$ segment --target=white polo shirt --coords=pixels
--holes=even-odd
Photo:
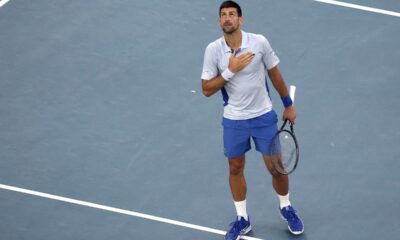
[[[224,101],[224,117],[233,120],[242,120],[254,118],[262,115],[272,110],[272,103],[268,93],[266,79],[266,70],[274,67],[279,63],[279,59],[271,47],[267,39],[262,35],[247,33],[242,30],[242,41],[241,46],[236,56],[249,51],[255,54],[252,62],[239,72],[228,82],[224,86],[221,90]],[[203,69],[201,79],[205,80],[209,80],[221,74],[228,66],[230,56],[232,50],[226,43],[224,36],[208,45],[205,51]]]

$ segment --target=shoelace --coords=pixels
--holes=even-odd
[[[289,220],[296,220],[297,222],[298,218],[296,214],[295,215],[295,210],[290,208],[289,207],[287,213],[285,217]]]
[[[231,227],[232,225],[231,232],[232,230],[236,232],[240,229],[239,224],[240,226],[240,222],[241,221],[237,220],[235,221],[231,223],[230,224]]]

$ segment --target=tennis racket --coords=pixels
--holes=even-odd
[[[278,132],[274,136],[271,143],[269,151],[272,164],[274,168],[278,173],[282,174],[287,175],[291,173],[296,169],[299,159],[299,148],[296,136],[295,136],[293,124],[289,122],[290,126],[289,130],[284,128],[287,124],[288,120],[286,119]],[[294,98],[296,86],[290,86],[290,95],[293,102],[294,102]]]

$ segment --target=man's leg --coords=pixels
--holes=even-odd
[[[251,229],[249,218],[247,214],[246,205],[246,196],[247,188],[245,179],[244,175],[245,159],[245,155],[240,156],[242,157],[228,158],[229,166],[229,180],[231,191],[233,197],[236,210],[237,214],[237,218],[232,224],[232,226],[225,236],[225,240],[236,240],[242,235],[248,233]]]
[[[243,156],[235,158],[230,158],[228,159],[229,163],[229,181],[232,194],[233,198],[235,202],[239,202],[244,200],[246,199],[247,187],[244,175],[245,160],[245,156],[243,154]]]
[[[287,175],[284,175],[280,174],[276,171],[275,170],[269,157],[270,156],[263,155],[264,162],[267,168],[271,174],[272,176],[272,184],[275,190],[278,195],[285,196],[288,194],[289,188],[289,180]]]
[[[227,232],[225,236],[225,240],[237,240],[244,234],[248,233],[251,229],[250,223],[246,208],[246,195],[247,189],[244,175],[245,159],[245,153],[251,149],[250,140],[250,131],[245,127],[248,125],[246,121],[231,120],[223,118],[224,132],[224,155],[228,158],[229,170],[229,183],[237,214],[235,221],[231,224],[231,228]]]
[[[287,175],[281,174],[275,170],[269,157],[263,154],[263,158],[266,166],[272,176],[272,184],[277,194],[280,201],[280,212],[283,219],[287,221],[289,230],[292,234],[297,235],[303,233],[304,229],[304,225],[301,219],[297,215],[289,200],[289,180]]]

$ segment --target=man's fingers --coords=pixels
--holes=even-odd
[[[240,55],[238,58],[239,61],[243,63],[248,63],[254,58],[254,54],[249,53],[245,53],[245,54]]]
[[[287,120],[294,125],[295,123],[295,118],[290,118],[282,117],[283,122],[284,121]]]
[[[236,72],[241,70],[249,64],[252,60],[254,56],[254,54],[249,52],[246,52],[236,57],[235,54],[237,52],[233,52],[231,56],[229,61],[233,68],[236,69]]]
[[[252,55],[248,57],[243,60],[244,62],[244,63],[248,64],[253,60],[254,56]]]
[[[246,52],[237,57],[239,59],[244,59],[249,57],[253,57],[254,55],[254,54],[250,52]]]
[[[245,58],[250,61],[254,58],[254,54],[250,54]]]

